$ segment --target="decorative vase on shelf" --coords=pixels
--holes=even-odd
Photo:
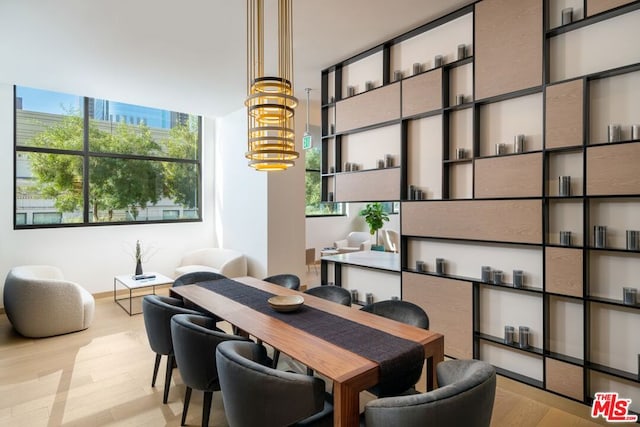
[[[143,273],[141,259],[142,261],[142,249],[141,244],[139,240],[136,241],[135,253],[136,265],[135,274],[138,275],[144,274]]]

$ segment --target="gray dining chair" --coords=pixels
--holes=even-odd
[[[333,286],[325,285],[323,286],[319,286],[307,289],[304,293],[311,295],[337,303],[343,305],[347,306],[351,306],[351,293],[346,289],[339,286]],[[312,369],[307,367],[307,375],[312,375],[315,373]]]
[[[216,359],[226,416],[230,427],[257,427],[306,426],[333,426],[333,407],[330,396],[325,391],[325,384],[322,379],[297,373],[280,371],[265,365],[266,352],[263,346],[248,342],[229,341],[220,344],[217,349]]]
[[[263,279],[264,281],[278,285],[290,289],[294,290],[298,290],[300,286],[300,281],[299,277],[293,274],[279,274],[275,275],[269,276]],[[274,348],[273,355],[273,368],[277,367],[279,361],[280,351]]]
[[[174,350],[171,333],[171,318],[177,314],[199,314],[199,312],[189,309],[185,307],[182,300],[170,297],[158,295],[147,295],[143,297],[142,304],[143,318],[148,339],[151,349],[156,353],[151,386],[155,387],[156,380],[162,355],[167,355],[167,360],[163,399],[163,403],[167,404],[171,379],[174,366]]]
[[[429,329],[429,319],[427,313],[420,307],[408,301],[396,300],[385,300],[362,306],[361,311],[368,312],[376,315],[394,320],[423,329]],[[416,393],[415,384],[406,390],[399,393],[397,389],[406,387],[405,383],[402,385],[391,382],[385,387],[381,387],[379,384],[368,389],[369,392],[379,397],[385,397],[400,394],[407,394]],[[415,378],[416,383],[420,378]]]
[[[227,277],[219,273],[207,271],[193,271],[195,272],[186,273],[177,277],[171,287],[176,287],[194,284],[198,283],[223,279],[226,279]],[[213,315],[202,308],[188,301],[183,300],[186,307],[212,317],[216,319],[216,321],[222,321],[219,317]]]
[[[370,401],[365,405],[364,416],[364,426],[369,427],[385,427],[392,426],[415,427],[427,425],[437,427],[489,427],[495,398],[496,380],[495,368],[486,362],[475,360],[450,360],[439,363],[436,368],[439,388],[425,393],[404,396],[380,398]]]
[[[289,289],[298,290],[300,286],[300,281],[299,277],[293,274],[279,274],[275,275],[269,276],[263,279],[264,281],[279,285]]]
[[[429,319],[427,314],[422,308],[417,305],[407,301],[397,300],[384,300],[363,306],[360,310],[371,313],[424,329],[429,329]]]
[[[343,305],[347,306],[351,306],[351,293],[346,289],[339,286],[333,286],[325,285],[323,286],[318,286],[305,290],[305,293]]]
[[[194,314],[178,314],[171,319],[171,331],[176,362],[182,379],[186,386],[181,425],[185,425],[191,395],[193,389],[204,391],[202,419],[202,426],[208,426],[213,393],[220,390],[220,386],[215,356],[216,348],[220,343],[230,340],[237,340],[248,341],[245,338],[227,334],[216,328],[214,320],[205,316]]]

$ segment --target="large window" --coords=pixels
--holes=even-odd
[[[200,220],[201,120],[198,116],[104,100],[16,86],[15,91],[15,228],[51,226],[66,224],[120,224],[124,222],[168,222]]]
[[[306,172],[305,170],[306,202],[306,216],[340,215],[344,215],[344,204],[340,203],[326,202],[321,202],[321,152],[317,146],[307,150],[305,156]]]

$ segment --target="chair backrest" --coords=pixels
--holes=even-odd
[[[300,286],[300,281],[299,277],[293,274],[279,274],[264,278],[263,280],[268,282],[282,286],[289,289],[298,290]]]
[[[397,300],[386,300],[384,301],[375,302],[361,308],[362,311],[368,312],[414,326],[425,329],[429,329],[429,318],[425,311],[420,307],[407,301]]]
[[[356,247],[363,243],[373,239],[373,236],[368,232],[358,232],[354,231],[349,233],[347,237],[348,245],[350,247]]]
[[[248,342],[229,341],[220,344],[217,349],[216,357],[226,416],[230,427],[250,427],[254,426],[277,427],[293,424],[321,411],[324,406],[325,382],[319,378],[301,374],[281,371],[265,366],[259,362],[265,357],[263,346]]]
[[[193,389],[208,391],[219,390],[218,373],[215,361],[216,347],[221,343],[228,340],[247,340],[235,335],[229,335],[216,328],[214,319],[196,314],[177,314],[171,320],[171,331],[176,362],[184,384]]]
[[[386,251],[393,252],[399,252],[399,235],[396,231],[387,229],[381,230],[382,234],[382,238]]]
[[[409,427],[424,425],[450,427],[489,427],[495,397],[496,379],[495,369],[488,363],[476,360],[450,360],[439,363],[436,368],[440,387],[430,392],[412,395],[382,398],[370,401],[365,406],[366,427],[384,427],[394,425]]]
[[[157,354],[166,355],[173,353],[170,322],[172,317],[177,314],[185,313],[190,314],[198,314],[198,312],[184,307],[183,302],[179,299],[158,295],[145,295],[142,301],[143,316],[147,335],[151,349]]]
[[[328,300],[347,306],[351,306],[351,293],[347,289],[337,286],[330,286],[327,285],[323,286],[319,286],[307,289],[305,293],[321,298]]]
[[[197,271],[195,272],[187,273],[182,275],[175,279],[172,287],[176,287],[186,285],[202,282],[223,279],[227,278],[224,275],[217,273],[205,271]]]

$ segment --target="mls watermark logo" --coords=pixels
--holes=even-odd
[[[597,418],[601,416],[609,422],[635,422],[639,419],[637,415],[629,415],[628,413],[629,407],[631,403],[631,399],[627,399],[619,398],[617,392],[601,393],[599,392],[595,394],[595,398],[593,402],[591,414],[592,418]]]

